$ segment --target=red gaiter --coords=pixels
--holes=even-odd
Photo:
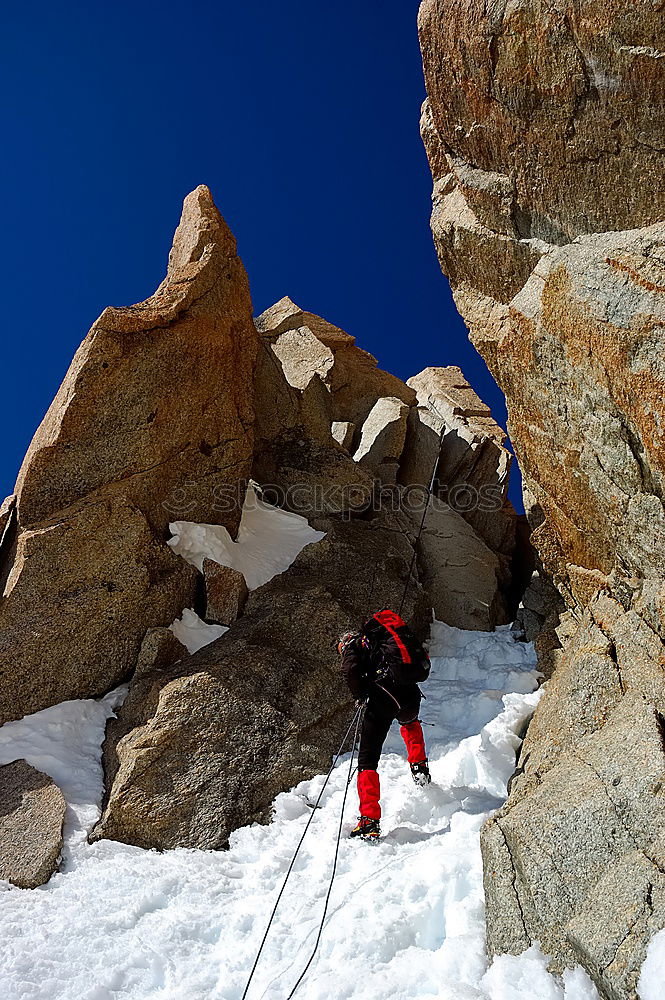
[[[360,804],[360,814],[371,819],[380,819],[381,815],[380,801],[380,785],[378,772],[375,770],[368,769],[358,772],[357,785]]]
[[[418,763],[423,761],[427,758],[422,727],[418,719],[400,727],[400,732],[407,748],[408,763]]]

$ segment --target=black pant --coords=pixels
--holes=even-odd
[[[402,726],[418,718],[422,695],[416,684],[400,686],[385,684],[372,684],[362,726],[358,759],[358,771],[377,769],[383,745],[391,724],[396,718]]]

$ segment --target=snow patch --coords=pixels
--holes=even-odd
[[[225,634],[228,630],[227,626],[206,623],[191,609],[184,609],[182,617],[174,621],[169,628],[180,642],[185,646],[190,654],[194,654],[200,649]]]
[[[663,992],[663,981],[665,977],[665,930],[661,930],[650,941],[638,984],[638,995],[641,1000],[662,1000]]]
[[[246,494],[237,541],[233,541],[228,531],[222,526],[180,521],[169,524],[173,537],[166,543],[178,554],[202,571],[204,558],[209,558],[220,564],[243,572],[249,590],[256,589],[290,567],[297,556],[306,545],[319,541],[325,536],[325,532],[317,531],[310,527],[306,518],[269,505],[259,498],[254,484],[250,482]]]
[[[598,1000],[598,994],[595,986],[586,972],[580,966],[573,970],[565,970],[561,981],[547,972],[548,958],[542,952],[538,944],[534,945],[519,956],[505,955],[496,958],[488,972],[482,977],[481,984],[485,992],[480,996],[486,996],[493,1000],[523,1000],[527,997],[531,1000]]]
[[[126,685],[116,689],[100,700],[76,700],[64,702],[16,721],[6,723],[0,729],[0,765],[21,759],[50,777],[60,788],[67,803],[64,830],[63,871],[69,871],[74,866],[77,855],[86,843],[87,834],[100,817],[103,776],[101,762],[101,748],[108,718],[113,717],[129,690]],[[49,885],[53,885],[58,876],[54,876]]]

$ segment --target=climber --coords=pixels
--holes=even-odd
[[[422,729],[418,716],[422,696],[416,682],[428,679],[430,667],[429,656],[398,614],[386,609],[374,614],[359,632],[346,632],[339,641],[338,648],[341,658],[341,670],[357,706],[365,705],[359,749],[357,785],[360,803],[360,818],[349,836],[375,842],[380,837],[380,788],[377,768],[383,744],[394,719],[399,721],[413,778],[416,784],[423,787],[431,781]]]

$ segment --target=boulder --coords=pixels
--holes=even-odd
[[[217,499],[225,491],[242,498],[252,459],[252,374],[257,345],[247,279],[232,236],[203,185],[187,196],[170,255],[166,278],[151,298],[127,309],[106,308],[81,345],[55,399],[33,439],[17,478],[15,508],[0,548],[2,592],[0,599],[0,723],[66,699],[99,696],[133,670],[145,629],[167,625],[194,599],[196,575],[163,546],[169,520],[184,516],[237,529],[241,504],[221,504]]]
[[[98,696],[122,681],[135,666],[146,628],[168,625],[194,597],[197,571],[182,562],[154,533],[141,511],[121,496],[110,496],[86,503],[81,511],[48,526],[21,531],[16,542],[0,605],[0,721],[18,718],[65,700]]]
[[[328,377],[333,406],[333,419],[337,421],[349,421],[359,426],[363,424],[378,399],[383,398],[397,398],[408,407],[414,405],[416,401],[415,392],[398,378],[377,368],[377,360],[371,354],[355,347],[341,347],[335,353],[335,363]]]
[[[120,740],[132,727],[131,722],[136,706],[141,703],[146,693],[154,689],[159,678],[164,676],[166,670],[178,663],[185,661],[189,655],[188,649],[176,636],[170,628],[159,627],[147,630],[140,648],[136,668],[131,681],[130,689],[123,702],[121,710],[108,719],[102,749],[102,760],[105,780],[104,785],[103,809],[108,802],[109,793],[119,767],[119,761],[116,749]],[[188,614],[188,610],[184,609],[183,618]]]
[[[318,376],[312,378],[300,395],[300,411],[302,423],[307,432],[307,436],[322,446],[329,448],[335,448],[334,439],[332,433],[332,402],[330,393],[322,378]]]
[[[397,470],[405,441],[409,407],[396,397],[384,397],[377,400],[362,426],[359,444],[353,456],[354,461],[366,469],[379,474],[383,482],[395,482]]]
[[[158,627],[147,630],[140,648],[133,678],[134,682],[145,675],[165,669],[188,655],[187,649],[176,637],[171,628],[163,627]]]
[[[498,558],[462,517],[442,501],[434,496],[429,502],[419,546],[420,577],[431,601],[436,619],[457,628],[492,631],[497,624],[504,624],[510,619],[499,585],[500,566]],[[417,513],[413,521],[419,523],[421,514]]]
[[[247,599],[248,591],[244,576],[241,572],[230,567],[221,565],[210,559],[205,559],[203,565],[206,593],[206,620],[213,623],[229,625],[240,617]]]
[[[438,451],[437,478],[438,494],[465,518],[494,551],[501,556],[506,583],[510,577],[510,562],[516,542],[515,514],[507,495],[512,455],[505,446],[507,435],[492,417],[489,407],[480,400],[457,366],[428,368],[406,382],[416,391],[418,403],[410,415],[408,434],[400,470],[400,481],[405,485],[418,483],[429,486]]]
[[[285,297],[256,319],[256,326],[263,340],[283,363],[286,376],[291,385],[300,389],[316,374],[323,379],[331,394],[333,421],[362,424],[379,397],[396,397],[409,406],[415,402],[415,393],[396,377],[378,369],[376,358],[355,346],[355,339],[320,317],[302,310],[289,299]]]
[[[349,451],[351,448],[355,432],[355,424],[349,421],[334,421],[332,424],[332,433],[334,440],[346,450]]]
[[[533,573],[527,587],[522,596],[515,620],[516,627],[523,629],[525,642],[536,642],[536,646],[542,653],[539,659],[539,666],[542,671],[547,643],[550,649],[560,648],[555,631],[565,610],[565,604],[560,594],[540,565]],[[547,676],[552,672],[548,669]]]
[[[285,296],[259,316],[256,320],[256,327],[260,334],[270,339],[279,337],[282,333],[303,328],[307,328],[322,345],[331,348],[350,347],[355,344],[355,338],[326,320],[310,312],[304,311],[293,302],[289,297]]]
[[[107,775],[109,797],[92,839],[103,837],[157,849],[176,847],[218,848],[226,846],[232,830],[255,821],[267,821],[274,796],[304,779],[326,770],[352,715],[352,706],[340,674],[333,638],[364,620],[368,608],[400,602],[413,552],[408,535],[389,513],[377,513],[370,522],[328,518],[313,523],[327,537],[303,550],[289,569],[249,595],[244,615],[223,636],[177,666],[132,684],[128,697],[108,730],[105,757],[119,765]],[[428,627],[428,608],[413,576],[404,608],[422,634]]]
[[[275,354],[265,339],[259,338],[259,346],[254,373],[253,392],[255,403],[254,442],[255,456],[255,467],[263,452],[270,452],[273,443],[281,434],[299,429],[302,435],[309,434],[309,429],[305,428],[301,402],[302,393],[289,384],[284,371]]]
[[[332,436],[333,416],[332,396],[326,384],[318,374],[312,377],[302,391],[288,382],[287,373],[279,362],[266,333],[261,339],[254,380],[255,420],[255,445],[253,476],[281,506],[307,517],[363,510],[371,503],[374,490],[373,477],[353,462],[347,450],[337,443]],[[263,329],[270,311],[256,320],[257,328]]]
[[[399,470],[399,482],[407,488],[420,487],[428,489],[438,469],[443,437],[446,431],[445,420],[435,412],[429,399],[420,395],[417,405],[411,408],[408,416],[406,437]]]
[[[63,826],[66,809],[66,802],[60,790],[51,778],[31,766],[24,760],[17,760],[0,767],[0,878],[22,889],[35,888],[45,883],[57,869],[63,842]]]
[[[334,362],[334,356],[332,350],[321,343],[306,326],[292,330],[287,330],[278,337],[272,345],[272,349],[280,363],[289,384],[297,389],[304,390],[315,376],[325,379]]]
[[[284,431],[270,442],[264,442],[255,459],[254,475],[265,490],[270,500],[293,512],[309,518],[324,515],[346,514],[350,516],[365,511],[372,505],[375,492],[375,484],[372,474],[355,463],[344,449],[338,446],[325,446],[308,437],[301,426]]]

